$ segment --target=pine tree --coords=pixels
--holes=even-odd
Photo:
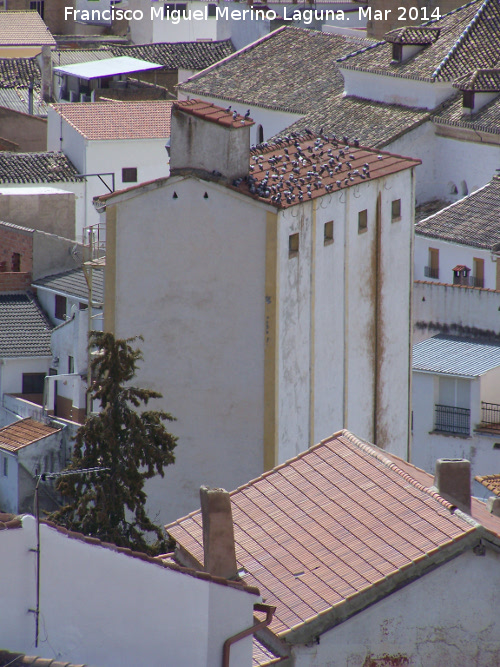
[[[136,373],[137,365],[142,358],[140,350],[131,348],[136,338],[121,340],[108,333],[92,332],[89,337],[89,349],[94,349],[91,365],[92,384],[89,390],[93,399],[100,401],[101,411],[88,417],[77,433],[71,463],[67,470],[78,470],[96,467],[109,469],[101,472],[83,475],[78,474],[63,476],[58,480],[57,489],[69,501],[64,507],[50,515],[49,519],[57,524],[99,539],[153,555],[164,551],[167,547],[162,528],[154,524],[145,512],[146,495],[143,488],[145,480],[157,475],[164,476],[164,468],[173,463],[176,438],[167,431],[163,422],[174,420],[170,414],[159,410],[138,411],[152,399],[162,397],[161,393],[128,385]],[[156,535],[157,541],[153,546],[147,535]]]

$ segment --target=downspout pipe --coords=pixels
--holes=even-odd
[[[253,635],[271,623],[276,607],[257,602],[254,606],[254,611],[265,612],[267,617],[263,620],[240,632],[227,639],[224,643],[223,648],[223,654],[222,667],[229,667],[230,663],[230,651],[232,644],[233,644],[250,635]]]

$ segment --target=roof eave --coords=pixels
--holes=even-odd
[[[483,531],[480,525],[470,527],[469,531],[462,537],[452,541],[444,547],[436,548],[434,552],[410,562],[392,575],[384,578],[368,588],[349,597],[345,600],[323,612],[279,635],[283,639],[290,644],[306,644],[346,621],[351,617],[408,585],[416,580],[478,545],[481,539]]]

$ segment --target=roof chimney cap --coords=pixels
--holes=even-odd
[[[471,510],[471,466],[470,461],[463,459],[451,459],[443,458],[437,460],[435,471],[434,483],[440,495],[461,510],[470,515]]]
[[[210,488],[201,486],[200,493],[203,533],[204,555],[204,570],[212,575],[230,579],[238,579],[235,549],[234,532],[230,496],[226,490],[219,488]]]

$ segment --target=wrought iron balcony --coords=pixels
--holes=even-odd
[[[431,278],[438,279],[439,277],[439,268],[438,268],[426,266],[424,268],[424,275]]]
[[[481,422],[477,430],[488,431],[500,431],[500,405],[492,403],[481,401]]]
[[[435,406],[435,431],[458,434],[461,435],[470,435],[470,409],[437,404]]]

